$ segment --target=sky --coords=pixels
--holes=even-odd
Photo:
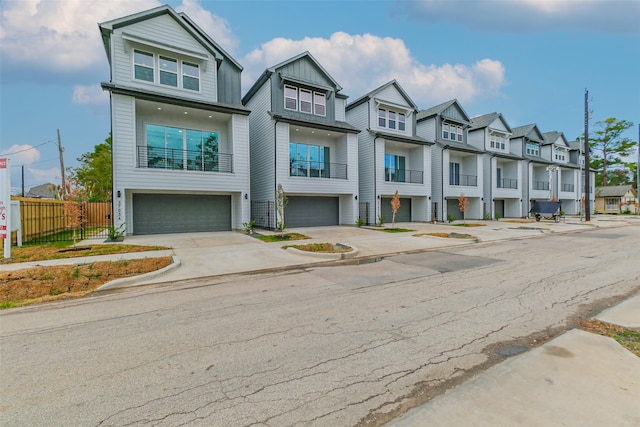
[[[632,121],[635,125],[623,135],[637,141],[640,111],[640,0],[287,0],[169,0],[0,0],[0,157],[11,158],[14,194],[43,183],[61,183],[57,132],[59,128],[65,168],[78,166],[77,158],[105,140],[110,132],[109,96],[99,85],[109,80],[109,67],[97,24],[165,4],[187,14],[243,66],[242,87],[243,95],[265,69],[304,51],[309,51],[343,88],[351,101],[395,78],[421,110],[456,98],[470,117],[498,111],[512,128],[536,122],[542,132],[561,131],[570,142],[583,134],[585,89],[589,94],[590,134],[597,128],[595,123],[610,117]]]

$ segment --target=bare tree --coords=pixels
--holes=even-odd
[[[282,232],[283,232],[286,226],[285,223],[285,210],[288,200],[288,199],[281,184],[278,184],[275,195],[275,204],[277,215],[276,222],[276,228]]]
[[[465,197],[464,193],[461,193],[458,199],[458,206],[463,216],[463,223],[467,224],[466,223],[466,220],[465,213],[468,209],[470,203],[468,199],[468,198]]]
[[[397,189],[390,203],[391,205],[393,215],[392,216],[392,227],[390,228],[394,228],[396,214],[399,209],[401,204],[400,201],[400,197],[398,192]]]

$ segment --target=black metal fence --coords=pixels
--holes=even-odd
[[[20,200],[20,219],[23,244],[35,244],[59,241],[67,241],[75,239],[79,240],[90,239],[106,239],[113,224],[111,215],[112,209],[112,202],[89,202],[77,203],[54,200],[38,200],[28,201]]]
[[[251,219],[255,221],[255,227],[271,230],[274,230],[276,227],[276,217],[275,202],[271,201],[251,201]]]

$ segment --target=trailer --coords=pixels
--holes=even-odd
[[[555,221],[555,222],[559,222],[561,209],[561,202],[557,201],[535,201],[529,213],[532,214],[538,222],[542,219],[551,219]]]

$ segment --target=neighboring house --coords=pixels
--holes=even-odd
[[[580,185],[580,167],[578,163],[571,163],[570,147],[568,142],[562,132],[553,131],[543,133],[544,141],[541,148],[543,157],[549,159],[556,167],[553,173],[553,179],[554,187],[552,191],[555,196],[561,202],[563,211],[567,214],[575,215],[580,212],[581,208]]]
[[[434,216],[436,220],[446,220],[450,217],[457,219],[463,218],[459,205],[459,198],[463,193],[469,203],[464,214],[465,218],[483,219],[485,210],[483,192],[483,150],[469,144],[467,135],[470,124],[470,119],[458,101],[454,99],[428,109],[420,111],[417,115],[416,134],[427,141],[436,141],[432,148],[432,199]]]
[[[168,5],[99,24],[110,68],[110,81],[101,86],[111,94],[114,214],[115,226],[126,224],[126,233],[139,234],[207,231],[239,229],[250,217],[249,192],[249,138],[248,111],[241,103],[241,66],[185,14],[176,12]]]
[[[51,183],[46,183],[48,184],[43,184],[30,188],[28,192],[23,196],[25,197],[32,198],[53,199],[57,198],[59,186]]]
[[[378,222],[378,217],[383,217],[385,222],[391,222],[393,214],[390,202],[397,190],[399,194],[401,203],[395,219],[397,222],[428,221],[432,220],[430,203],[431,195],[431,147],[434,143],[416,136],[416,119],[417,107],[397,81],[393,80],[355,100],[346,107],[346,120],[362,132],[358,135],[358,157],[360,216],[369,224]]]
[[[542,147],[545,139],[535,123],[523,126],[513,128],[510,142],[511,150],[515,155],[523,157],[525,163],[522,169],[523,191],[522,204],[523,216],[527,216],[530,209],[535,201],[544,200],[551,200],[559,195],[553,192],[555,180],[553,172],[558,168],[549,159],[542,156]]]
[[[523,216],[523,210],[522,205],[523,193],[522,167],[524,162],[521,156],[512,153],[510,137],[513,131],[500,113],[495,112],[472,118],[468,136],[470,144],[484,151],[483,160],[484,181],[483,192],[483,197],[488,209],[486,213],[490,214],[491,218],[519,218]]]
[[[353,225],[358,217],[358,158],[357,135],[359,131],[345,121],[346,96],[340,93],[342,88],[327,72],[310,53],[305,52],[265,70],[243,98],[243,103],[251,110],[250,119],[252,217],[260,227],[274,228],[281,219],[275,217],[273,206],[276,189],[280,183],[287,197],[284,222],[287,227],[319,226],[345,224]]]
[[[600,213],[612,213],[617,214],[622,213],[628,210],[633,214],[637,213],[638,205],[638,195],[636,189],[631,185],[621,185],[617,186],[613,186],[597,187],[595,194],[595,209]]]

